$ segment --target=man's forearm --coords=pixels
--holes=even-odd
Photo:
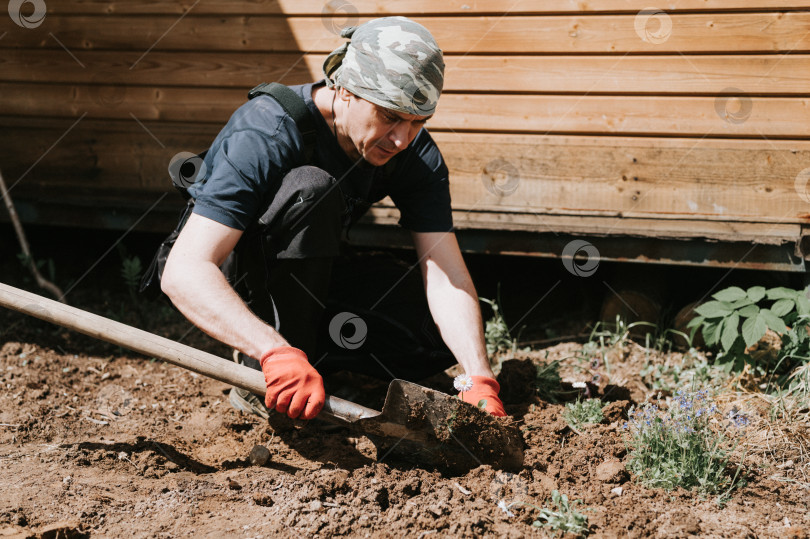
[[[288,345],[287,341],[272,327],[253,314],[229,284],[217,266],[209,262],[204,262],[199,264],[189,265],[195,270],[176,275],[168,263],[162,279],[163,289],[175,305],[193,324],[212,337],[257,359],[272,348]]]
[[[486,351],[482,318],[475,288],[469,278],[464,278],[457,283],[452,283],[443,275],[430,276],[430,267],[426,292],[431,312],[442,337],[448,347],[462,366],[468,375],[494,377]]]

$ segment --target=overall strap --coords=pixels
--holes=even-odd
[[[303,138],[305,155],[307,162],[311,162],[314,150],[316,135],[314,118],[302,97],[293,90],[286,86],[276,82],[259,84],[249,92],[248,98],[252,99],[260,95],[267,95],[275,99],[284,110],[294,121]]]

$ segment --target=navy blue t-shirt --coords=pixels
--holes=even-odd
[[[194,212],[232,228],[244,230],[264,213],[285,174],[293,168],[309,164],[323,169],[339,181],[341,192],[346,196],[370,204],[390,195],[401,214],[400,225],[415,232],[444,232],[453,229],[447,167],[439,150],[424,127],[409,146],[393,158],[394,164],[375,167],[363,161],[355,163],[341,149],[330,128],[312,100],[312,88],[325,82],[320,82],[290,87],[302,96],[315,119],[316,139],[312,161],[306,162],[303,139],[294,121],[272,97],[262,95],[250,100],[237,109],[215,140],[205,157],[207,176],[190,187],[189,192],[195,200]]]

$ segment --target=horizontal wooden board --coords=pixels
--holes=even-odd
[[[475,220],[478,212],[494,212],[503,229],[511,222],[537,225],[548,216],[612,217],[760,223],[766,236],[771,226],[789,223],[810,223],[810,184],[810,171],[800,174],[810,166],[810,141],[652,139],[648,138],[499,135],[434,133],[451,171],[451,186],[454,208]],[[72,187],[92,191],[155,192],[171,190],[166,170],[172,157],[180,151],[200,152],[211,143],[219,127],[215,125],[154,124],[146,131],[134,121],[102,122],[86,118],[70,129],[71,121],[54,122],[3,117],[0,121],[0,156],[7,184],[30,190]]]
[[[538,96],[465,94],[449,94],[442,97],[437,113],[428,125],[434,130],[499,131],[550,133],[573,133],[640,134],[707,137],[739,136],[797,138],[810,136],[810,98],[780,98],[733,96],[708,97],[606,96]],[[162,87],[158,88],[142,87],[0,83],[0,114],[76,118],[86,113],[88,118],[127,119],[134,117],[141,121],[216,122],[225,123],[235,109],[246,101],[246,89],[219,89]]]
[[[677,14],[641,19],[632,15],[426,17],[416,18],[430,29],[445,52],[467,54],[589,54],[724,52],[810,52],[810,12],[780,13]],[[6,33],[0,44],[0,48],[61,49],[63,45],[77,56],[81,50],[142,50],[145,58],[151,50],[291,51],[327,53],[344,42],[335,31],[318,18],[291,17],[287,18],[245,15],[209,17],[192,15],[179,19],[175,16],[123,16],[117,17],[53,16],[36,29],[21,29],[8,18],[0,18],[0,34]]]
[[[181,14],[192,8],[194,14],[229,14],[235,12],[250,14],[274,14],[328,16],[343,14],[349,17],[356,15],[453,14],[512,13],[528,13],[537,14],[548,13],[637,12],[649,8],[652,3],[647,0],[590,0],[586,2],[578,0],[445,0],[438,2],[431,0],[399,0],[395,2],[379,0],[326,1],[322,0],[259,0],[243,1],[209,0],[173,2],[162,0],[143,0],[122,2],[105,0],[62,0],[48,5],[48,14]],[[667,0],[654,2],[657,8],[668,12],[687,11],[743,10],[780,10],[810,8],[810,0]]]
[[[717,94],[731,91],[750,94],[807,95],[810,84],[810,55],[793,54],[784,56],[760,55],[624,56],[620,57],[588,56],[446,56],[446,92],[489,92],[623,94]],[[235,87],[248,88],[262,81],[276,81],[288,84],[298,84],[320,79],[325,55],[208,52],[200,53],[152,52],[133,69],[129,69],[142,52],[82,51],[77,54],[79,63],[68,55],[44,50],[10,50],[0,58],[0,80],[19,82],[69,83],[119,85]]]

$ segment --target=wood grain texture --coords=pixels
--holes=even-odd
[[[450,94],[443,96],[434,118],[428,124],[433,131],[482,131],[501,132],[638,134],[672,136],[717,137],[735,136],[746,137],[801,138],[810,136],[810,99],[736,96],[703,97],[619,96],[586,96]],[[99,85],[50,85],[15,83],[0,83],[0,114],[76,118],[86,113],[89,118],[127,119],[133,117],[144,121],[220,122],[224,124],[233,112],[246,101],[248,87],[221,89],[164,87],[134,87]]]
[[[637,29],[638,18],[632,15],[422,17],[413,18],[429,28],[445,52],[467,54],[586,54],[590,53],[617,54],[713,52],[810,52],[810,12],[788,12],[784,13],[748,13],[664,15],[665,21],[649,19]],[[66,15],[47,19],[48,23],[32,30],[17,27],[9,18],[0,19],[0,33],[8,32],[0,42],[0,48],[61,49],[60,42],[77,56],[82,50],[167,51],[202,51],[206,50],[327,53],[343,43],[336,30],[318,18],[292,17],[285,18],[245,15],[200,16],[191,14],[181,19],[169,15],[99,17]],[[358,22],[365,22],[370,17],[359,17]]]
[[[190,9],[197,14],[230,14],[236,12],[250,14],[333,16],[344,14],[350,18],[356,14],[383,16],[393,15],[511,13],[564,13],[637,12],[649,8],[651,4],[648,0],[445,0],[439,2],[432,0],[333,0],[255,0],[236,2],[224,0],[184,0],[180,2],[167,2],[163,0],[141,0],[124,2],[104,0],[63,0],[48,6],[48,14],[182,14]],[[748,0],[666,0],[654,2],[656,8],[669,12],[689,11],[770,10],[810,9],[810,0],[758,0],[754,3]]]
[[[556,215],[720,222],[759,222],[766,236],[768,227],[788,223],[807,223],[810,216],[810,186],[796,180],[810,164],[810,141],[656,139],[652,138],[498,135],[434,133],[451,171],[451,190],[454,208],[474,221],[479,212],[496,212],[501,218],[489,217],[487,222],[531,222],[542,226],[542,218]],[[47,151],[72,123],[65,119],[59,126],[50,121],[3,117],[0,133],[0,161],[10,165],[3,170],[10,186],[35,162],[39,161],[20,182],[20,187],[31,189],[75,188],[93,191],[158,192],[172,190],[166,173],[170,159],[180,151],[198,152],[209,146],[220,126],[155,123],[145,125],[149,132],[132,120],[113,121],[83,120],[51,149]]]
[[[575,93],[656,94],[720,94],[732,88],[750,94],[807,95],[810,84],[810,55],[793,54],[789,55],[726,55],[624,56],[616,58],[599,56],[446,56],[445,92]],[[300,84],[322,78],[322,66],[325,54],[200,52],[196,53],[152,52],[133,69],[129,69],[142,52],[84,51],[77,55],[85,68],[68,55],[45,50],[10,50],[0,58],[0,80],[13,82],[80,83],[119,85],[214,87],[225,88],[250,87],[261,81],[274,81],[290,84]]]

